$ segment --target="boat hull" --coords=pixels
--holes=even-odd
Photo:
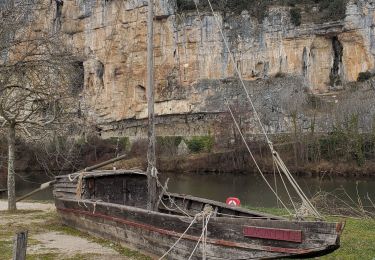
[[[207,242],[205,249],[207,259],[267,259],[321,255],[331,252],[339,247],[339,238],[342,228],[341,224],[321,222],[295,222],[279,220],[273,221],[262,219],[213,217],[209,220]],[[112,240],[155,256],[161,256],[180,238],[191,222],[192,218],[145,210],[140,208],[102,202],[59,197],[55,199],[56,207],[63,223],[72,227],[96,236]],[[193,249],[200,239],[202,232],[202,219],[197,218],[197,220],[168,255],[166,259],[188,259]],[[245,231],[246,227],[257,227],[264,230],[257,235],[268,236],[278,232],[280,236],[269,239],[246,236]],[[291,239],[279,232],[290,232],[291,231],[301,231],[301,241],[290,241]],[[201,242],[191,259],[201,259],[203,250]],[[272,230],[271,234],[263,231]]]

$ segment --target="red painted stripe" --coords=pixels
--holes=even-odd
[[[279,229],[271,228],[267,228],[251,226],[248,226],[243,229],[244,236],[249,237],[255,238],[268,239],[282,241],[286,241],[300,243],[302,242],[302,232],[301,230]]]
[[[127,225],[162,234],[179,238],[183,234],[180,233],[155,227],[150,225],[140,223],[128,220],[122,218],[114,217],[106,215],[99,213],[94,213],[86,211],[73,209],[63,208],[57,208],[57,210],[63,212],[67,212],[79,215],[85,215],[109,220],[113,221]],[[208,238],[207,241],[208,243],[221,246],[232,247],[272,252],[294,254],[304,254],[316,251],[323,250],[324,248],[305,249],[295,248],[284,248],[280,247],[264,246],[246,243],[240,243],[224,240],[212,239]],[[184,235],[183,239],[198,241],[200,237],[188,235]]]

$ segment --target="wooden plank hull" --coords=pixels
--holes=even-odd
[[[212,217],[208,224],[208,236],[206,250],[208,259],[264,259],[311,256],[329,253],[339,247],[339,238],[342,228],[338,223],[289,221],[281,220],[271,220],[244,218]],[[172,246],[190,224],[192,219],[188,217],[148,211],[144,209],[111,203],[60,197],[55,199],[56,207],[63,223],[67,225],[100,237],[116,241],[156,256],[161,256]],[[167,259],[188,259],[202,233],[202,219],[198,219],[167,257]],[[302,242],[294,242],[272,239],[246,237],[243,230],[247,227],[255,227],[279,230],[302,230]],[[201,243],[192,259],[202,259],[202,246]]]

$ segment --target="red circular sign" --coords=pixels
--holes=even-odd
[[[234,197],[230,197],[226,199],[226,204],[230,206],[237,207],[235,206],[240,206],[240,200],[238,198]]]

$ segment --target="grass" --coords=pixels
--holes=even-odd
[[[341,240],[341,245],[340,249],[329,255],[323,257],[320,259],[358,259],[367,260],[365,259],[374,260],[375,258],[375,219],[350,219],[350,218],[346,220],[346,226],[342,235]],[[338,220],[334,218],[333,220]]]
[[[5,239],[0,238],[0,248],[1,256],[5,258],[3,259],[11,259],[12,255],[12,248],[13,244],[11,240]]]

